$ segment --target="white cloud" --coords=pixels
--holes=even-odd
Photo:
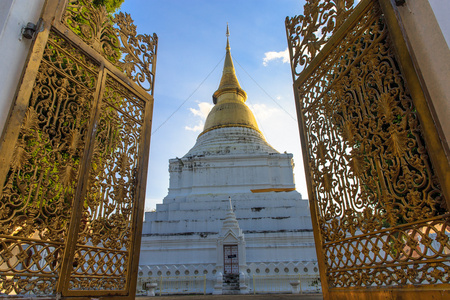
[[[200,102],[196,105],[198,105],[198,109],[194,108],[189,108],[189,109],[193,115],[200,118],[200,120],[197,119],[197,123],[193,125],[189,126],[185,126],[185,130],[191,131],[198,132],[202,131],[204,126],[204,122],[210,111],[214,105],[212,103],[206,102]]]
[[[185,130],[191,131],[198,132],[202,131],[204,127],[204,122],[202,121],[198,121],[198,124],[194,126],[190,127],[192,126],[185,126]]]
[[[286,50],[278,52],[273,51],[267,52],[266,51],[265,56],[263,60],[263,65],[266,66],[267,66],[268,62],[274,60],[282,59],[282,62],[285,63],[289,63],[289,55],[288,48],[286,48]]]
[[[262,122],[268,119],[269,119],[280,112],[280,109],[273,107],[269,107],[265,104],[248,104],[251,110],[254,114],[256,116],[257,120]]]
[[[145,207],[144,211],[147,212],[152,211],[156,208],[156,204],[157,204],[161,203],[161,199],[157,199],[148,197],[146,197],[145,202]]]
[[[190,108],[191,113],[195,115],[193,116],[197,116],[201,117],[202,120],[205,120],[210,111],[214,105],[212,103],[206,102],[202,102],[198,103],[198,109],[192,108]]]

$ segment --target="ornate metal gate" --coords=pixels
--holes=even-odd
[[[0,293],[11,297],[34,296],[92,297],[111,296],[134,298],[139,254],[153,105],[153,90],[157,44],[157,36],[138,35],[129,15],[121,13],[112,16],[102,7],[94,7],[89,0],[48,0],[45,5],[20,86],[0,146]]]
[[[450,168],[407,49],[391,1],[363,0],[355,7],[352,0],[306,0],[303,15],[285,19],[293,75],[297,109],[314,231],[324,297],[330,299],[448,299],[450,295],[450,213]]]

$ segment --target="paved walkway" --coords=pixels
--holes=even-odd
[[[138,300],[155,300],[159,299],[164,300],[197,300],[195,299],[205,300],[209,299],[216,300],[238,300],[242,299],[249,300],[273,300],[271,299],[279,300],[289,299],[310,300],[323,300],[322,294],[301,294],[303,295],[295,294],[259,294],[257,295],[191,295],[169,296],[141,297],[135,298]]]

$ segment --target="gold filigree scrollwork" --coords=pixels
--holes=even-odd
[[[293,55],[291,65],[296,66],[293,70],[294,74],[298,76],[305,65],[307,65],[317,54],[335,31],[339,28],[349,15],[353,9],[354,0],[307,0],[304,6],[304,14],[290,18],[288,16],[285,21],[288,38],[288,43]]]
[[[315,68],[298,89],[299,103],[303,118],[309,156],[308,161],[313,192],[318,209],[318,219],[322,238],[328,284],[332,288],[435,284],[449,284],[450,280],[448,273],[450,266],[450,233],[449,214],[425,143],[419,118],[392,49],[389,33],[379,5],[374,0],[370,10],[361,16],[325,58]]]
[[[75,256],[76,258],[73,265],[73,270],[69,287],[70,290],[123,290],[126,288],[127,268],[129,261],[129,254],[125,251],[116,251],[109,249],[102,249],[80,246],[78,248]],[[103,280],[98,280],[100,278]]]
[[[152,36],[146,34],[136,35],[136,28],[129,14],[121,12],[115,15],[114,20],[119,29],[116,32],[120,38],[121,44],[120,50],[124,55],[122,60],[118,61],[117,65],[125,72],[128,77],[140,85],[141,87],[147,91],[152,91],[152,88],[154,80],[154,75],[152,67],[155,63],[156,53],[158,38],[156,34]]]
[[[70,0],[67,5],[65,13],[62,22],[85,41],[89,45],[105,57],[111,62],[115,62],[120,59],[119,42],[115,34],[110,14],[106,10],[104,6],[96,7],[92,4],[92,1],[84,0]]]
[[[80,164],[83,154],[88,124],[98,73],[98,66],[69,43],[55,33],[50,33],[49,40],[46,46],[31,96],[29,105],[15,146],[11,166],[2,191],[0,203],[0,272],[3,276],[15,275],[11,278],[4,277],[0,284],[0,290],[9,293],[13,291],[18,294],[32,293],[36,295],[45,294],[56,285],[65,242]]]
[[[104,7],[95,7],[89,0],[70,0],[63,18],[63,23],[93,48],[120,69],[132,80],[145,90],[149,92],[153,92],[154,75],[154,66],[156,62],[157,35],[137,34],[135,26],[129,14],[120,12],[113,16],[107,12]]]
[[[133,213],[132,207],[135,202],[135,180],[141,129],[144,117],[145,102],[138,98],[113,78],[108,77],[101,105],[101,111],[94,146],[94,151],[89,175],[88,188],[78,240],[76,259],[71,280],[71,290],[95,289],[124,290],[126,282],[127,266],[129,262],[129,252],[132,246],[130,240],[132,227]],[[100,276],[106,280],[94,287],[85,277],[97,278]]]
[[[141,142],[146,129],[144,118],[150,114],[152,97],[143,90],[153,93],[153,86],[157,40],[156,36],[138,35],[129,15],[120,13],[113,17],[102,8],[93,7],[90,0],[70,0],[66,1],[48,1],[42,14],[45,26],[37,34],[17,97],[5,133],[6,138],[0,149],[9,159],[3,167],[4,174],[0,186],[0,293],[22,297],[48,296],[62,293],[66,296],[112,295],[110,291],[129,294],[132,283],[136,280],[130,272],[137,260],[131,259],[140,246],[133,242],[140,227],[136,207],[143,204],[143,194],[138,198],[136,191],[138,168],[146,168],[142,162],[146,160],[149,145]],[[53,20],[55,14],[64,16],[62,20]],[[68,3],[66,7],[57,6],[58,3]],[[131,80],[119,73],[125,73]]]

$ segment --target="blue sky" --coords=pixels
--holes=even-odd
[[[146,197],[146,209],[152,209],[166,196],[169,183],[168,159],[178,157],[183,157],[194,144],[203,127],[204,118],[212,105],[212,95],[219,85],[222,71],[226,42],[226,24],[229,23],[231,52],[239,82],[248,95],[247,103],[255,115],[259,126],[269,143],[280,152],[294,153],[296,189],[306,198],[307,196],[292,86],[292,77],[286,55],[287,44],[284,23],[285,17],[301,14],[304,1],[293,0],[126,0],[120,10],[130,13],[139,33],[158,34],[159,40],[155,88],[155,98],[148,178]],[[185,101],[184,105],[178,108]]]

